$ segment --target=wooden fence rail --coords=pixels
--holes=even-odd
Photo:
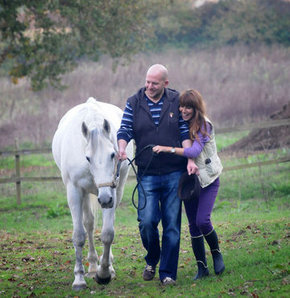
[[[15,183],[16,185],[17,204],[21,205],[21,182],[37,182],[58,181],[62,180],[60,176],[38,177],[21,177],[20,168],[20,155],[46,154],[51,154],[51,148],[45,148],[41,149],[26,149],[20,150],[0,151],[0,157],[15,156],[15,176],[8,178],[0,178],[0,184],[11,183]],[[240,131],[247,130],[254,128],[264,128],[282,126],[286,125],[290,125],[290,119],[281,119],[283,120],[275,121],[277,120],[266,122],[236,127],[228,128],[224,128],[216,129],[216,133],[224,133]],[[238,170],[253,167],[259,167],[267,165],[288,162],[290,161],[290,155],[282,158],[253,163],[247,164],[242,164],[224,168],[224,171]]]
[[[231,127],[221,128],[216,128],[216,132],[217,134],[242,131],[256,129],[267,128],[283,126],[290,125],[290,118],[285,119],[276,120],[261,122],[257,123],[253,123],[240,126]]]

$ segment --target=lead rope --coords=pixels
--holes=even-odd
[[[146,193],[143,186],[141,182],[142,177],[145,175],[152,161],[154,156],[154,152],[152,151],[152,154],[150,160],[147,165],[141,176],[139,178],[137,172],[133,164],[134,160],[144,151],[150,148],[152,150],[152,149],[155,145],[150,144],[150,145],[145,146],[131,161],[128,157],[127,160],[129,161],[129,165],[131,165],[136,177],[137,183],[133,190],[132,195],[132,203],[135,208],[139,211],[144,209],[146,207],[147,203],[147,198]],[[135,195],[135,193],[139,185],[140,185],[142,191],[144,195],[144,206],[141,208],[140,208],[136,205],[134,197]]]

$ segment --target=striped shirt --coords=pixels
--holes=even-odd
[[[131,106],[129,102],[127,101],[124,111],[122,119],[120,128],[117,133],[117,137],[119,141],[119,139],[124,139],[127,143],[132,139],[134,139],[133,128],[133,111]],[[154,122],[157,127],[158,127],[162,108],[164,100],[163,96],[157,103],[152,102],[145,94],[145,96],[146,100],[152,116]],[[181,142],[187,139],[189,139],[189,134],[188,123],[183,120],[181,116],[181,114],[179,114],[179,125]]]

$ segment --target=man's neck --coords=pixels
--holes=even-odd
[[[164,93],[164,89],[163,91],[158,98],[153,98],[148,95],[146,91],[145,92],[146,95],[152,102],[157,103],[159,102],[162,97]]]

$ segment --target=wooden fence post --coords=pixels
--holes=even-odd
[[[16,186],[17,204],[20,205],[21,205],[21,190],[20,167],[20,155],[18,151],[18,143],[16,139],[15,141],[15,145],[17,152],[16,150],[15,156],[15,160],[16,178]]]
[[[267,205],[268,205],[268,193],[265,186],[264,179],[260,179],[262,193]],[[259,171],[259,177],[262,177],[262,167],[260,163],[258,167]]]
[[[20,205],[21,203],[21,188],[20,171],[20,155],[17,153],[16,152],[15,159],[16,175],[16,184],[17,200],[17,204]]]

